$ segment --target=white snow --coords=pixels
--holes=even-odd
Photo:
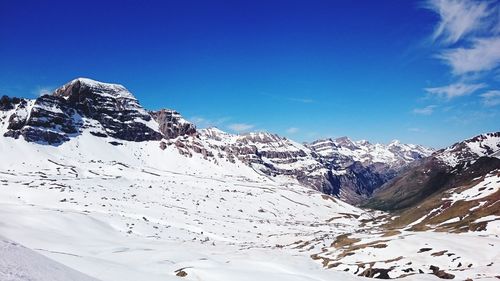
[[[477,184],[470,188],[465,189],[464,191],[458,192],[455,189],[451,191],[450,190],[451,194],[450,199],[454,201],[463,200],[468,201],[480,199],[488,196],[500,190],[500,175],[496,174],[489,174],[481,181]]]
[[[98,138],[85,132],[56,148],[8,138],[0,138],[0,154],[9,161],[0,161],[0,234],[12,239],[58,262],[101,280],[177,280],[176,271],[182,269],[188,273],[186,280],[249,280],[258,277],[263,280],[308,280],[357,279],[347,273],[325,270],[308,256],[322,245],[320,240],[309,248],[294,249],[293,243],[350,232],[360,225],[356,219],[347,216],[340,221],[326,222],[340,213],[360,215],[364,211],[337,200],[325,198],[320,193],[289,182],[262,176],[243,163],[207,160],[195,153],[191,158],[180,155],[175,148],[159,149],[159,142],[122,142],[123,146],[114,146],[107,143],[110,139]]]
[[[5,281],[99,281],[61,264],[52,260],[21,245],[10,240],[0,236],[0,280]]]

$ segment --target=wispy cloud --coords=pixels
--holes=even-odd
[[[299,132],[300,130],[300,129],[295,127],[291,127],[287,129],[286,132],[286,133],[290,134],[294,134]]]
[[[413,113],[415,114],[424,115],[431,115],[434,111],[434,109],[438,106],[434,105],[428,105],[428,106],[421,108],[417,108],[413,109]]]
[[[451,67],[453,74],[458,75],[492,70],[496,68],[500,65],[500,36],[498,37],[474,39],[470,46],[471,47],[450,49],[444,51],[440,54],[437,57],[443,60]]]
[[[38,97],[45,95],[51,95],[53,93],[54,89],[50,87],[38,87],[32,92]]]
[[[246,132],[254,128],[256,126],[252,124],[240,123],[234,123],[227,126],[227,127],[232,130],[238,133],[245,132]]]
[[[461,96],[471,95],[481,89],[487,89],[488,84],[493,84],[488,79],[500,70],[500,1],[452,0],[427,0],[425,6],[438,15],[440,19],[435,28],[432,38],[439,50],[435,56],[448,66],[455,80],[450,85],[439,87],[431,87],[424,89],[428,94],[443,97],[449,100]],[[481,97],[483,104],[494,104],[496,97],[487,95]]]
[[[490,107],[496,106],[500,105],[500,90],[492,90],[480,95],[481,96],[483,105]]]
[[[434,40],[440,39],[447,43],[455,43],[467,35],[477,32],[484,28],[487,23],[486,21],[491,13],[489,9],[489,1],[455,0],[428,0],[425,6],[436,13],[440,16],[440,21],[436,27],[433,36]]]
[[[212,119],[199,116],[194,116],[188,119],[188,120],[193,123],[199,128],[218,127],[220,127],[231,119],[231,117],[223,117]]]
[[[458,82],[459,83],[451,84],[446,86],[430,88],[426,88],[425,91],[430,94],[436,95],[440,97],[444,97],[450,99],[462,96],[469,95],[480,89],[486,87],[486,84],[481,83],[475,84],[469,84]]]

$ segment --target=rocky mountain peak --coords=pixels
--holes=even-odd
[[[454,144],[444,149],[435,152],[433,155],[442,162],[450,166],[456,166],[466,162],[473,161],[479,157],[495,157],[500,158],[500,132],[492,132],[490,133],[482,134]]]
[[[395,139],[396,140],[392,140],[389,144],[388,146],[397,146],[401,145],[401,142],[399,140]]]
[[[65,98],[71,98],[75,95],[78,97],[79,94],[86,91],[90,91],[95,94],[108,95],[114,98],[119,99],[128,99],[137,100],[123,85],[118,84],[106,83],[94,80],[87,78],[76,78],[59,88],[54,91],[53,95]]]
[[[166,139],[171,139],[175,138],[179,136],[189,135],[193,135],[197,133],[195,125],[189,122],[182,117],[181,114],[174,110],[166,109],[162,109],[157,111],[151,111],[150,114],[159,125],[159,129]]]
[[[214,140],[220,142],[231,142],[230,140],[237,137],[235,137],[235,136],[225,132],[216,127],[208,127],[210,128],[205,128],[200,130],[200,135],[208,139]]]
[[[111,137],[122,140],[137,141],[158,140],[162,138],[162,134],[158,130],[158,125],[127,89],[121,85],[104,83],[84,78],[73,80],[59,88],[51,95],[45,95],[33,100],[26,100],[18,104],[13,111],[9,113],[7,130],[3,136],[18,138],[22,136],[27,141],[45,144],[58,145],[87,130],[92,134],[99,137]]]
[[[276,134],[265,132],[251,132],[239,136],[239,139],[244,143],[261,143],[282,142],[287,140],[287,139]]]
[[[356,144],[349,138],[345,136],[337,138],[335,140],[336,145],[339,146],[347,148],[352,150],[357,148]]]

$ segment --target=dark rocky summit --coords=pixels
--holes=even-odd
[[[150,114],[159,125],[159,129],[160,131],[166,139],[171,139],[176,138],[180,136],[191,135],[195,135],[197,131],[195,125],[185,120],[177,111],[173,110],[166,109],[162,109],[158,111],[151,111]]]
[[[42,96],[33,101],[23,100],[16,106],[8,121],[9,125],[5,136],[17,138],[22,135],[26,141],[53,144],[59,144],[68,140],[71,136],[81,133],[84,128],[91,128],[91,133],[101,137],[110,136],[121,140],[136,141],[161,140],[162,134],[154,128],[155,124],[148,112],[141,107],[136,99],[121,85],[101,83],[88,79],[80,78],[72,81],[58,89],[51,95]]]

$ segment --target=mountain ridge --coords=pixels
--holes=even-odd
[[[374,191],[414,161],[429,155],[433,150],[417,145],[409,145],[394,141],[386,145],[380,144],[373,144],[365,140],[353,141],[347,137],[319,140],[310,143],[302,144],[270,132],[253,132],[239,135],[231,134],[210,128],[198,130],[195,125],[184,119],[180,113],[171,109],[148,111],[142,107],[137,99],[121,84],[104,83],[86,78],[77,78],[56,89],[51,95],[42,96],[33,100],[21,99],[15,104],[6,98],[3,122],[8,124],[5,131],[1,134],[7,137],[17,138],[21,136],[28,141],[58,145],[87,130],[96,137],[110,138],[109,144],[120,145],[122,141],[159,141],[161,150],[174,145],[182,155],[190,156],[194,153],[200,153],[207,159],[234,161],[235,158],[269,176],[285,176],[330,195],[335,195],[350,203],[359,203],[370,197]]]
[[[450,156],[439,159],[447,150],[425,156],[430,152],[414,153],[420,147],[393,142],[383,145],[343,138],[320,143],[313,147],[270,133],[230,134],[214,128],[199,130],[174,110],[147,111],[127,95],[104,92],[122,90],[116,87],[95,88],[72,85],[69,95],[25,100],[24,109],[19,107],[23,100],[2,98],[0,104],[0,134],[0,150],[6,161],[0,161],[0,234],[81,272],[105,281],[118,280],[178,280],[179,276],[210,281],[229,280],[248,280],[248,276],[265,280],[322,280],[360,280],[358,276],[434,280],[432,274],[460,279],[496,276],[498,267],[493,246],[498,244],[499,170],[491,170],[500,164],[493,146],[498,140],[495,133],[477,139],[449,150]],[[346,202],[362,203],[381,187],[404,178],[403,184],[389,192],[396,202],[407,203],[398,193],[408,194],[405,188],[419,192],[419,178],[404,177],[413,173],[430,177],[444,175],[444,180],[429,188],[429,195],[414,201],[409,209],[381,211],[360,208]],[[46,132],[59,134],[68,138],[52,144],[44,140]],[[37,130],[30,140],[25,137],[22,130]],[[153,139],[145,139],[143,132],[154,131]],[[422,163],[436,163],[440,166],[421,167]],[[464,161],[454,166],[449,159]],[[17,139],[8,134],[20,132]],[[470,243],[461,243],[465,237]]]

